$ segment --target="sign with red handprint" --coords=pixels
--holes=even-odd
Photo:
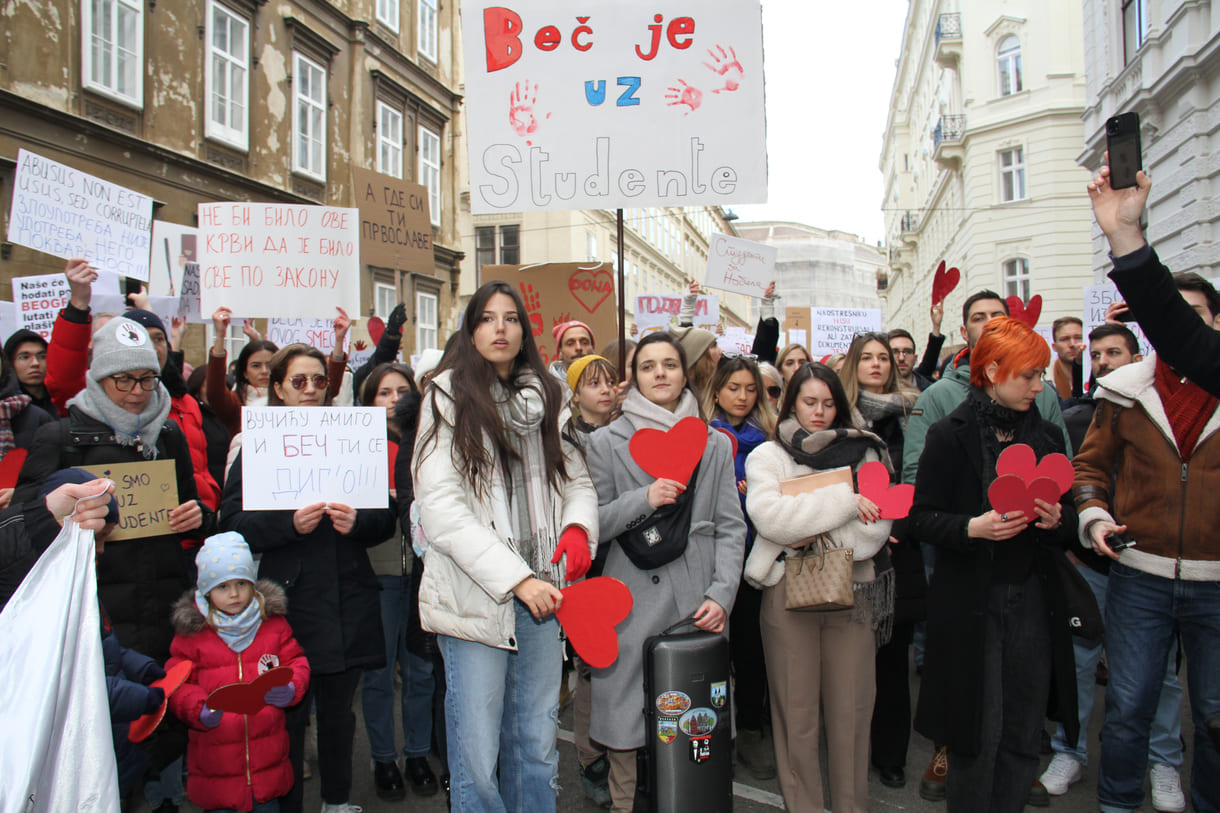
[[[767,177],[764,106],[761,6],[751,0],[704,0],[696,4],[665,0],[643,6],[614,0],[590,0],[577,8],[552,0],[474,0],[462,3],[472,211],[477,214],[511,211],[753,203],[766,201]]]

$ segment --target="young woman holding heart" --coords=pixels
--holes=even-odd
[[[561,588],[585,575],[590,565],[598,530],[597,498],[579,450],[561,439],[559,420],[562,396],[559,383],[546,369],[527,324],[526,306],[514,287],[499,281],[485,283],[472,297],[454,345],[424,394],[414,458],[414,487],[422,529],[430,542],[419,597],[423,627],[437,633],[447,677],[446,718],[453,811],[555,811],[558,767],[556,714],[563,661],[560,627],[553,613],[562,600]]]
[[[694,474],[694,487],[671,478],[648,475],[633,455],[632,438],[640,430],[650,430],[661,438],[671,430],[691,431],[679,422],[690,418],[698,427],[699,405],[687,379],[687,359],[682,346],[669,332],[656,332],[641,340],[632,361],[633,383],[624,400],[622,417],[589,436],[587,457],[600,504],[599,519],[603,538],[616,541],[606,546],[604,575],[624,581],[635,600],[631,614],[618,626],[619,658],[612,667],[594,671],[591,737],[610,749],[610,791],[613,811],[631,811],[636,784],[635,751],[646,746],[645,716],[623,712],[639,708],[643,679],[643,646],[645,639],[692,615],[697,628],[721,634],[735,599],[743,557],[745,526],[738,501],[730,441],[723,433],[705,426],[699,438],[706,443]],[[671,549],[671,560],[644,569],[634,563],[623,542],[630,529],[644,527],[659,508],[688,499],[689,527],[675,529],[678,546]],[[680,458],[681,448],[661,457]]]
[[[1041,731],[1051,691],[1069,742],[1075,742],[1077,722],[1074,659],[1064,597],[1055,579],[1053,559],[1076,537],[1076,514],[1068,491],[1062,503],[1036,500],[1036,516],[995,511],[986,500],[1000,454],[1012,444],[1029,444],[1039,458],[1064,450],[1063,434],[1033,407],[1051,354],[1046,341],[1015,318],[998,317],[988,322],[971,354],[971,383],[966,401],[930,428],[920,460],[910,521],[912,533],[923,542],[937,545],[937,565],[927,594],[928,631],[925,667],[915,720],[915,729],[948,748],[947,803],[949,812],[983,810],[1020,813],[1038,774]]]
[[[822,810],[822,779],[819,760],[819,703],[824,708],[829,760],[832,810],[861,813],[867,810],[869,725],[874,695],[874,656],[877,644],[888,639],[893,603],[893,575],[887,557],[877,558],[889,537],[892,522],[881,519],[879,507],[843,481],[800,494],[784,494],[782,484],[795,478],[846,466],[856,470],[869,461],[885,461],[885,444],[875,435],[854,426],[850,407],[837,374],[822,364],[804,364],[793,374],[783,397],[775,439],[760,446],[746,461],[747,482],[746,506],[758,533],[745,568],[745,580],[762,590],[760,621],[772,702],[772,716],[779,780],[787,810]],[[819,612],[788,611],[785,560],[820,537],[826,538],[829,547],[852,550],[853,609]]]

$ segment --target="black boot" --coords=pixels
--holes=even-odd
[[[399,801],[405,798],[406,792],[403,778],[395,761],[386,762],[374,761],[374,781],[376,793],[380,799],[387,801]]]
[[[421,796],[431,796],[437,794],[439,786],[437,778],[432,770],[426,757],[418,757],[406,759],[406,769],[407,777],[411,784],[413,792]]]

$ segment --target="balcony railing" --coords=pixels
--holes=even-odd
[[[935,44],[939,45],[942,40],[961,40],[962,36],[960,13],[944,13],[939,15],[935,32]]]
[[[966,115],[948,115],[940,118],[932,134],[934,151],[943,142],[959,142],[963,139],[966,126]]]

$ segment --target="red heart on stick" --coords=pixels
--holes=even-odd
[[[370,337],[375,344],[379,343],[385,331],[385,323],[380,317],[374,316],[369,318],[367,325],[367,329]]]
[[[654,478],[674,480],[685,485],[701,459],[707,443],[708,429],[701,419],[691,416],[678,421],[669,431],[647,428],[637,430],[630,439],[629,450],[632,458],[643,470]]]
[[[183,660],[168,670],[165,677],[153,682],[150,686],[163,689],[164,693],[163,702],[157,710],[139,718],[129,726],[128,738],[131,742],[138,743],[150,736],[164,718],[168,700],[187,678],[193,668],[193,662],[189,660]]]
[[[28,455],[28,450],[24,448],[13,448],[0,461],[0,489],[15,488],[21,470]]]
[[[1033,449],[1027,444],[1013,444],[1002,451],[997,460],[996,469],[997,475],[1015,475],[1031,485],[1035,479],[1043,478],[1049,479],[1056,483],[1060,490],[1054,497],[1055,501],[1070,489],[1074,480],[1074,469],[1070,460],[1065,455],[1058,453],[1047,454],[1041,461],[1037,461]]]
[[[946,261],[942,260],[934,274],[932,290],[932,305],[943,302],[949,293],[956,288],[960,280],[960,272],[958,268],[954,267],[946,269]]]
[[[242,714],[255,714],[266,705],[264,696],[270,689],[288,684],[293,678],[293,670],[288,667],[277,667],[269,670],[248,683],[233,683],[218,688],[209,694],[206,703],[207,708],[221,711]]]
[[[573,584],[562,591],[564,598],[555,614],[577,654],[593,668],[606,668],[614,663],[618,654],[618,639],[615,627],[627,617],[633,605],[632,595],[624,582],[608,577],[596,577]]]
[[[881,519],[899,519],[907,517],[913,502],[914,486],[909,484],[890,485],[890,473],[882,462],[872,461],[861,466],[857,473],[859,493],[873,502],[881,509]]]
[[[1009,307],[1009,315],[1031,328],[1035,327],[1039,319],[1042,307],[1042,299],[1040,295],[1033,295],[1027,303],[1023,303],[1018,296],[1009,296],[1006,301]]]

